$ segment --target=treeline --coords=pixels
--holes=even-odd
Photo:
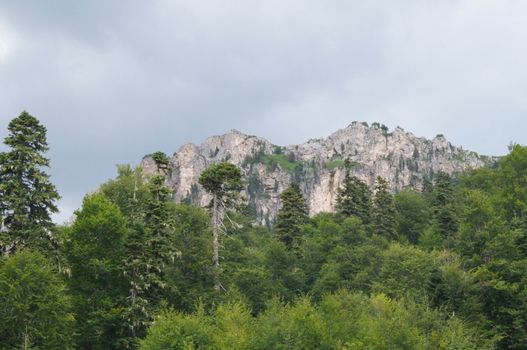
[[[221,163],[208,167],[199,180],[212,199],[209,209],[175,204],[164,180],[170,169],[167,156],[155,152],[158,174],[144,179],[140,169],[119,165],[117,177],[101,185],[97,192],[86,196],[71,225],[55,227],[50,220],[58,195],[46,172],[46,129],[33,117],[24,112],[8,124],[7,151],[0,154],[0,242],[3,255],[0,264],[0,349],[441,349],[527,349],[527,148],[514,146],[495,168],[481,168],[455,179],[438,173],[433,183],[421,192],[408,190],[392,195],[385,180],[379,177],[373,190],[352,174],[352,163],[348,163],[344,183],[338,194],[337,213],[322,213],[310,219],[303,195],[295,183],[282,192],[277,222],[271,229],[257,224],[238,195],[243,182],[241,171],[231,164]]]

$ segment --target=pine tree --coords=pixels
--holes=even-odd
[[[347,216],[355,216],[361,219],[363,223],[367,224],[370,220],[372,204],[371,196],[371,192],[367,184],[351,174],[351,163],[346,159],[346,173],[342,188],[339,189],[337,196],[337,203],[336,207],[339,212]]]
[[[223,221],[226,213],[226,209],[232,204],[242,187],[242,174],[240,169],[234,165],[227,162],[222,162],[217,164],[212,165],[201,174],[199,180],[200,185],[209,193],[212,195],[212,215],[213,237],[213,268],[215,281],[214,285],[215,291],[220,291],[222,287],[220,280],[221,271],[220,266],[220,258],[219,254],[220,240],[220,234],[223,230],[224,226]]]
[[[280,241],[284,243],[288,249],[291,249],[298,246],[301,235],[301,226],[308,221],[308,209],[304,198],[297,183],[292,183],[280,194],[281,204],[281,208],[278,213],[277,220],[274,229]]]
[[[30,247],[48,253],[51,248],[51,234],[50,230],[53,226],[50,214],[58,211],[55,202],[60,198],[48,175],[43,169],[49,167],[49,160],[42,155],[48,150],[46,135],[46,128],[34,117],[24,111],[9,123],[8,128],[10,134],[5,138],[4,142],[11,150],[0,153],[0,216],[2,223],[0,230],[1,237],[0,246],[2,251],[12,253],[21,248]]]
[[[457,232],[458,228],[458,218],[456,212],[453,183],[450,176],[440,171],[437,175],[432,194],[432,205],[434,222],[441,237],[446,238]]]
[[[396,228],[396,211],[392,194],[388,191],[388,183],[383,177],[377,177],[375,190],[373,214],[373,222],[374,232],[389,239],[395,239],[397,235]]]

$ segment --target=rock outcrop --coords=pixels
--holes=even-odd
[[[185,144],[171,157],[171,170],[166,183],[173,189],[175,202],[184,202],[205,206],[211,198],[199,187],[198,180],[201,172],[211,164],[222,161],[228,161],[240,167],[245,174],[246,188],[244,194],[251,208],[262,223],[267,224],[274,222],[279,206],[279,194],[293,181],[297,182],[302,190],[312,215],[334,209],[337,191],[345,175],[344,160],[348,159],[354,163],[353,173],[373,187],[376,176],[384,177],[390,184],[393,191],[411,187],[419,190],[440,171],[454,175],[470,169],[493,164],[498,158],[485,156],[453,146],[440,134],[432,140],[417,137],[398,127],[390,133],[385,126],[375,123],[371,126],[365,123],[354,122],[347,127],[334,133],[325,139],[314,139],[299,145],[277,146],[262,138],[247,135],[235,130],[223,135],[208,138],[201,145]],[[147,175],[157,171],[155,161],[147,155],[142,162],[143,172]]]

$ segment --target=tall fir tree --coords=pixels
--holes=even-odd
[[[352,165],[350,161],[346,160],[345,165],[346,169],[345,178],[343,182],[343,186],[338,190],[336,207],[339,212],[349,217],[354,216],[360,218],[365,225],[370,222],[372,206],[371,191],[366,183],[362,181],[351,173]]]
[[[300,245],[301,231],[301,226],[308,222],[308,207],[299,187],[296,183],[292,183],[280,194],[281,204],[281,208],[278,213],[274,230],[279,240],[283,242],[288,249],[293,249]]]
[[[432,194],[432,208],[434,223],[438,233],[443,238],[448,238],[458,231],[458,218],[456,213],[454,193],[454,186],[451,177],[447,174],[443,172],[439,172],[436,177]]]
[[[373,226],[374,232],[389,239],[396,239],[397,237],[396,224],[397,226],[396,217],[396,211],[394,203],[393,195],[389,192],[388,183],[383,177],[377,177],[374,197],[373,218]]]
[[[147,186],[149,194],[145,204],[144,227],[146,231],[147,240],[145,240],[149,254],[149,265],[151,268],[151,280],[152,284],[150,288],[149,295],[152,300],[158,301],[162,299],[165,292],[166,284],[164,280],[164,276],[167,266],[174,262],[178,253],[174,243],[172,240],[174,224],[174,204],[171,199],[171,191],[165,184],[165,177],[161,175],[152,175],[149,180]]]
[[[161,301],[166,299],[170,289],[166,282],[165,274],[170,265],[174,264],[178,253],[173,239],[174,219],[174,206],[171,200],[171,193],[169,188],[165,186],[165,177],[161,175],[153,175],[148,180],[144,197],[144,203],[139,204],[142,215],[135,215],[130,218],[130,231],[125,244],[126,256],[124,260],[124,272],[129,282],[129,291],[126,301],[125,317],[128,327],[128,335],[132,345],[134,340],[144,335],[145,330],[151,323]]]
[[[12,253],[19,249],[26,247],[39,250],[47,254],[52,247],[51,232],[53,225],[50,214],[58,211],[55,202],[60,198],[48,175],[42,168],[49,168],[50,162],[44,155],[48,148],[46,136],[46,128],[34,117],[24,111],[19,116],[11,121],[8,126],[9,134],[3,142],[9,147],[8,151],[0,153],[0,216],[1,220],[0,235],[0,247],[3,252]]]

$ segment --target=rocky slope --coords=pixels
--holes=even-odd
[[[280,205],[279,194],[293,180],[300,185],[309,206],[311,214],[333,210],[338,189],[344,177],[344,160],[349,159],[355,164],[352,172],[372,186],[377,176],[381,176],[388,180],[393,190],[397,191],[409,187],[419,189],[439,171],[454,174],[470,169],[492,164],[497,158],[479,155],[453,146],[440,134],[432,140],[417,137],[398,127],[390,133],[385,126],[375,123],[371,126],[365,123],[354,122],[347,127],[334,133],[325,139],[314,139],[302,144],[283,147],[274,145],[265,139],[244,134],[234,129],[225,135],[209,137],[201,145],[185,144],[171,158],[171,170],[166,182],[173,190],[175,200],[205,206],[211,198],[198,186],[199,174],[211,164],[222,161],[228,161],[240,167],[244,173],[247,186],[244,195],[257,216],[264,224],[273,223]],[[143,172],[147,175],[158,171],[155,161],[147,155],[142,162]]]

